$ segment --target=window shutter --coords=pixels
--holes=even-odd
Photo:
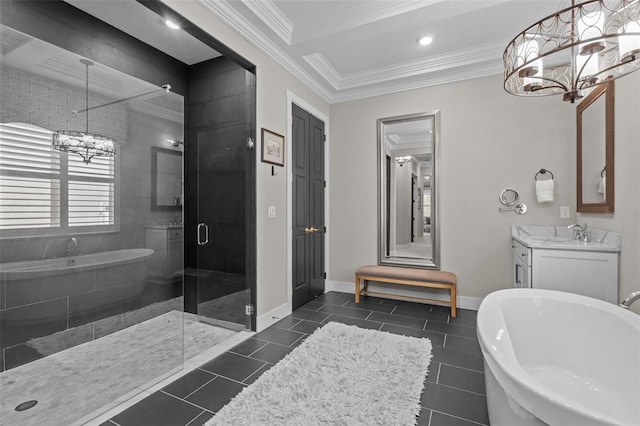
[[[105,225],[115,225],[114,209],[115,199],[115,164],[114,157],[93,157],[88,165],[83,162],[81,157],[77,155],[69,155],[68,163],[69,167],[69,184],[68,188],[69,206],[69,227]]]
[[[51,148],[51,131],[33,125],[22,123],[0,123],[0,230],[27,228],[45,228],[60,227],[60,153]]]

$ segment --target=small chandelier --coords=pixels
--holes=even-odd
[[[573,103],[584,96],[582,91],[640,69],[640,0],[591,0],[576,5],[574,1],[566,8],[537,22],[516,36],[507,46],[504,52],[504,89],[511,94],[525,96],[563,95],[563,100]]]
[[[89,132],[89,108],[88,104],[89,100],[89,66],[93,66],[93,62],[82,58],[80,62],[86,66],[86,99],[84,111],[86,115],[86,132],[67,130],[59,130],[54,132],[52,136],[52,144],[54,149],[65,152],[70,152],[81,156],[85,164],[89,164],[92,158],[96,156],[115,156],[117,143],[115,139]],[[74,110],[73,113],[76,118],[81,111]]]
[[[410,161],[411,161],[411,156],[399,156],[395,158],[396,163],[398,163],[401,167],[406,163]]]

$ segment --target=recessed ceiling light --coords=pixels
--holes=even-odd
[[[431,44],[433,40],[433,38],[429,36],[423,36],[418,39],[417,42],[419,45],[424,46]]]
[[[165,22],[168,27],[172,29],[180,29],[180,27],[175,23],[168,19]]]

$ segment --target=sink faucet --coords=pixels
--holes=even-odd
[[[70,243],[75,250],[76,251],[76,255],[81,255],[81,253],[79,247],[79,243],[78,241],[74,236],[67,241],[66,248],[66,256],[69,257],[72,255],[72,251],[70,247]]]
[[[629,309],[630,307],[635,301],[640,300],[640,291],[637,291],[632,293],[626,298],[624,300],[619,306],[625,309]]]
[[[584,242],[590,242],[591,239],[587,224],[585,223],[583,226],[576,224],[569,225],[567,229],[574,229],[574,231],[576,240],[580,240]],[[574,228],[578,228],[580,229],[575,229]]]

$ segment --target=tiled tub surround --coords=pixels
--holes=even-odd
[[[430,338],[433,345],[433,354],[421,401],[422,410],[417,420],[418,426],[475,426],[488,424],[482,357],[476,336],[476,312],[459,308],[457,319],[451,319],[447,307],[368,297],[355,306],[353,294],[329,292],[304,305],[272,326],[262,331],[151,395],[119,414],[103,418],[100,426],[193,426],[203,424],[233,397],[286,355],[316,329],[331,321],[405,335]]]
[[[477,321],[478,338],[484,356],[489,415],[492,426],[509,426],[578,425],[583,426],[640,425],[640,316],[613,304],[576,294],[538,289],[508,289],[492,293],[485,297],[478,312]]]
[[[127,249],[72,257],[0,264],[0,327],[1,371],[8,369],[40,357],[27,343],[31,340],[76,327],[84,336],[79,343],[94,338],[93,322],[132,309],[143,291],[148,271],[148,263],[153,251],[148,249]]]
[[[512,237],[528,247],[544,249],[565,250],[591,250],[596,251],[619,252],[621,247],[621,234],[619,233],[592,229],[588,230],[591,242],[586,242],[575,240],[574,231],[566,226],[512,226]]]

